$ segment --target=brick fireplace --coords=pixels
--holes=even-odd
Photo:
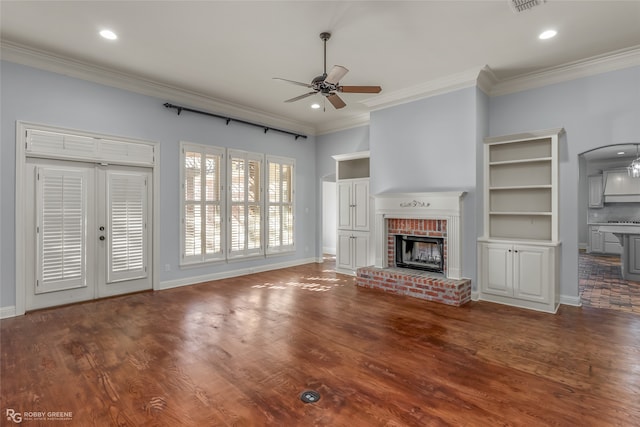
[[[375,266],[357,269],[357,285],[457,306],[461,305],[469,301],[471,296],[471,281],[461,277],[461,241],[460,224],[462,199],[465,192],[441,192],[437,193],[394,193],[375,196]],[[430,242],[442,239],[442,244],[437,252],[437,256],[442,256],[442,268],[432,268],[435,264],[423,260],[422,254],[414,262],[404,263],[401,267],[397,266],[398,249],[396,236],[408,236],[410,240]],[[424,258],[434,256],[431,250]],[[421,264],[428,266],[423,269]]]

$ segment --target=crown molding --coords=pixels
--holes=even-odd
[[[202,95],[196,92],[151,80],[127,73],[66,57],[5,40],[0,40],[0,59],[149,96],[231,117],[263,124],[303,134],[318,135],[340,131],[369,124],[370,114],[365,113],[332,121],[315,126],[268,113],[254,108]],[[480,66],[407,88],[368,98],[361,103],[372,111],[382,109],[475,86],[491,97],[504,95],[640,65],[640,45],[550,68],[501,80],[488,65]]]
[[[487,93],[491,96],[499,96],[581,78],[640,65],[640,45],[629,48],[615,51],[582,60],[569,63],[563,65],[525,74],[511,78],[500,80],[496,79]]]
[[[0,40],[0,59],[52,72],[157,98],[174,103],[186,104],[190,107],[206,110],[222,115],[284,129],[303,134],[316,135],[315,127],[280,116],[274,115],[246,106],[202,95],[193,91],[143,78],[136,75],[127,73],[66,57],[5,40]]]
[[[381,109],[414,101],[420,99],[434,96],[477,85],[477,80],[481,70],[485,68],[484,66],[478,66],[467,70],[420,84],[381,95],[369,98],[361,103],[374,110]]]
[[[329,122],[319,124],[316,128],[316,135],[321,135],[340,131],[358,127],[368,125],[370,120],[370,114],[368,112],[357,115],[345,118],[346,119],[333,120]]]

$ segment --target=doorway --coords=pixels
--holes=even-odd
[[[150,173],[143,168],[95,165],[81,162],[35,159],[28,159],[27,164],[27,199],[36,201],[28,209],[26,215],[32,226],[28,228],[27,260],[33,264],[28,270],[27,283],[32,284],[26,292],[26,309],[31,310],[57,305],[149,289],[151,289],[151,276],[149,270],[150,240],[148,231],[151,221],[148,207],[151,196]]]
[[[22,314],[26,311],[152,289],[157,281],[154,273],[155,247],[157,228],[153,227],[157,201],[154,197],[154,188],[157,184],[155,144],[147,142],[108,137],[19,122],[16,173],[16,315]]]
[[[637,144],[616,144],[598,148],[579,154],[579,219],[578,290],[582,306],[609,309],[633,313],[640,313],[640,283],[622,278],[621,263],[622,248],[619,240],[615,234],[602,232],[600,225],[636,220],[640,220],[640,202],[617,197],[608,198],[606,185],[609,172],[622,172],[626,175],[626,168],[636,157]]]

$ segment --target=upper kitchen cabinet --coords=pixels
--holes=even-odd
[[[603,191],[603,174],[598,174],[596,175],[592,175],[588,177],[589,197],[589,208],[602,208],[604,204]]]
[[[608,170],[604,172],[604,201],[609,203],[618,202],[640,202],[640,178],[636,178],[630,177],[626,169]]]

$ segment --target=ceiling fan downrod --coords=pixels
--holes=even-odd
[[[323,73],[325,78],[327,76],[326,59],[326,44],[327,40],[331,38],[331,33],[327,32],[323,32],[321,33],[320,34],[320,38],[323,40],[324,44],[324,69]]]

